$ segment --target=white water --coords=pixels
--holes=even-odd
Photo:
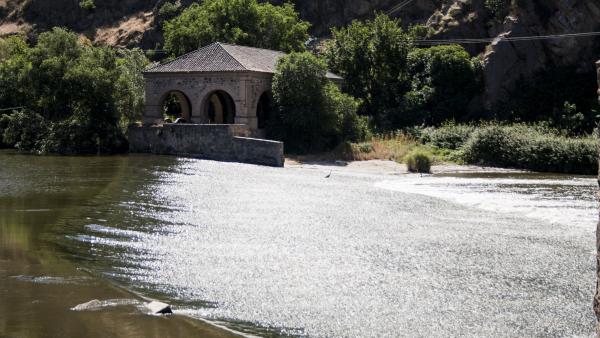
[[[327,172],[267,168],[245,165],[189,160],[169,169],[155,168],[157,179],[132,192],[138,202],[121,201],[100,217],[107,220],[101,225],[91,222],[73,240],[90,246],[89,252],[98,261],[108,260],[106,274],[129,287],[175,304],[175,312],[210,319],[224,320],[236,329],[241,321],[280,332],[320,337],[591,336],[594,331],[594,318],[591,306],[594,284],[594,185],[591,179],[404,177],[393,180],[347,174],[323,178]],[[268,331],[258,331],[257,335],[269,335]]]
[[[567,178],[559,179],[553,178],[541,179],[537,178],[531,179],[524,175],[520,177],[502,178],[495,177],[487,178],[472,177],[428,176],[411,175],[397,180],[387,180],[375,183],[377,187],[406,193],[419,194],[439,198],[464,205],[491,211],[504,213],[556,223],[577,226],[588,229],[598,220],[597,203],[595,195],[597,190],[597,181],[593,178]]]

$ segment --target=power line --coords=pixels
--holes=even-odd
[[[395,6],[386,13],[389,17],[390,16],[394,14],[410,4],[416,0],[406,0]]]
[[[4,108],[0,109],[0,111],[4,111],[13,110],[25,108],[25,106],[20,106],[18,107],[14,107]]]
[[[531,41],[537,41],[570,38],[576,38],[600,36],[600,32],[584,32],[580,33],[557,34],[553,35],[528,36],[508,37],[501,36],[488,38],[475,38],[441,39],[419,40],[414,40],[413,43],[417,45],[428,45],[451,44],[487,44],[495,42],[508,42]]]

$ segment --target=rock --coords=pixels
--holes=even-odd
[[[150,310],[152,314],[172,314],[172,310],[169,304],[164,303],[156,301],[153,301],[149,303],[144,304],[146,305],[144,306]]]
[[[71,309],[71,310],[76,311],[84,311],[95,310],[100,308],[103,306],[103,302],[97,299],[95,299],[88,302],[80,304],[72,308]]]

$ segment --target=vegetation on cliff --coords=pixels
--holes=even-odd
[[[291,4],[287,3],[281,6],[275,6],[268,3],[259,3],[255,0],[207,0],[199,4],[195,3],[183,11],[180,15],[164,24],[165,49],[175,56],[181,55],[209,44],[215,41],[252,46],[289,52],[294,51],[301,51],[305,49],[304,43],[308,40],[309,23],[301,20]]]
[[[493,111],[478,109],[485,81],[484,63],[461,46],[453,45],[423,47],[416,41],[427,36],[431,30],[421,26],[403,28],[399,20],[380,14],[370,20],[354,21],[346,27],[332,29],[330,40],[314,52],[293,53],[281,59],[272,84],[276,113],[269,124],[269,134],[274,138],[284,140],[288,151],[305,152],[328,150],[352,141],[359,148],[369,149],[370,134],[389,135],[401,130],[431,130],[429,146],[441,153],[452,151],[456,159],[473,163],[522,167],[537,170],[588,172],[589,135],[596,125],[599,110],[588,87],[579,97],[576,83],[593,80],[568,69],[520,81],[520,90],[511,101],[497,105]],[[19,36],[0,40],[0,89],[0,107],[18,107],[18,112],[4,111],[0,124],[3,144],[30,151],[53,151],[70,153],[108,151],[121,148],[124,143],[120,128],[137,119],[143,107],[143,83],[141,71],[148,61],[139,50],[117,50],[93,45],[62,29],[40,34],[35,45],[30,46]],[[168,3],[161,7],[166,48],[173,57],[214,41],[220,41],[287,51],[303,51],[307,49],[309,26],[289,4],[278,6],[253,0],[210,0],[184,8]],[[521,123],[542,123],[557,133],[535,133],[513,142],[515,157],[504,155],[490,145],[505,137],[515,137],[525,130]],[[341,90],[325,78],[327,67],[345,78]],[[504,1],[486,1],[487,11],[499,13],[507,10]],[[499,120],[505,123],[518,123],[513,127],[473,126],[483,120]],[[467,124],[449,126],[448,121]]]

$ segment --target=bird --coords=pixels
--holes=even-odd
[[[330,178],[332,173],[331,169],[329,173],[329,174],[324,177],[326,178]]]

